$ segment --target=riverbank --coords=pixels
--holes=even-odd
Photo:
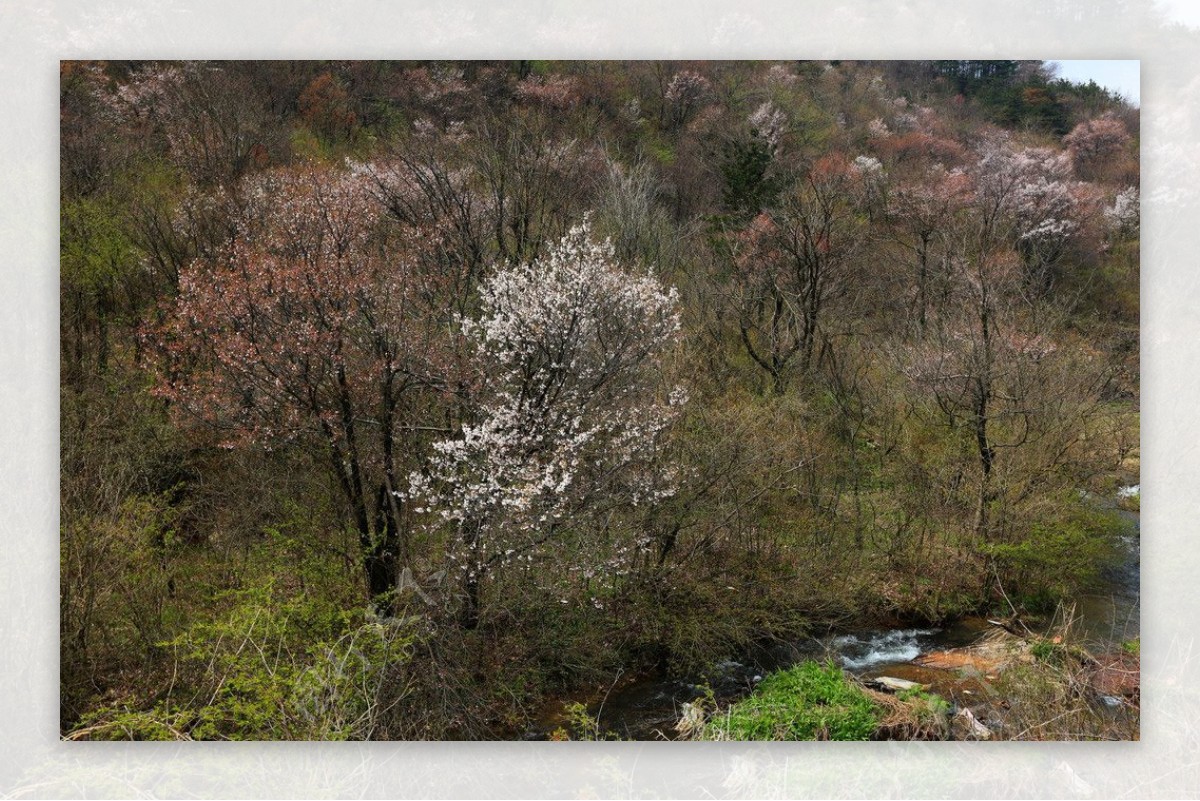
[[[630,678],[614,683],[593,703],[573,702],[557,709],[548,706],[539,722],[542,729],[525,732],[525,739],[623,739],[644,740],[719,739],[1138,739],[1140,703],[1137,638],[1094,652],[1077,643],[1074,618],[1058,623],[1044,634],[1016,635],[981,619],[963,620],[949,630],[905,630],[833,637],[823,656],[811,655],[764,674],[762,666],[731,662],[721,663],[716,681],[695,683],[680,679]],[[861,693],[876,710],[875,724],[864,729],[861,720],[853,728],[855,736],[839,737],[820,729],[782,727],[774,736],[758,737],[776,724],[752,724],[745,721],[787,704],[824,704],[801,693],[791,701],[773,685],[793,683],[796,671],[813,673],[820,666],[826,684],[835,684],[835,673],[848,688],[841,693]],[[978,632],[969,645],[948,646],[971,630]],[[731,729],[714,728],[715,722],[732,719],[743,721]],[[798,707],[781,716],[790,720],[793,713],[806,721],[813,717]]]
[[[916,683],[921,689],[946,700],[949,712],[977,722],[988,732],[987,737],[1057,739],[1073,734],[1062,726],[1088,731],[1092,739],[1137,739],[1139,706],[1137,669],[1140,628],[1140,515],[1129,508],[1127,499],[1137,496],[1123,487],[1116,493],[1131,531],[1120,537],[1121,558],[1101,572],[1101,581],[1092,590],[1042,616],[1025,615],[1007,620],[971,615],[938,625],[874,627],[837,630],[806,638],[758,646],[739,659],[717,662],[708,671],[680,676],[619,674],[609,686],[567,703],[557,699],[544,705],[522,737],[526,739],[569,738],[587,728],[593,736],[617,739],[650,740],[678,739],[678,725],[699,703],[726,710],[750,696],[767,676],[806,663],[829,664],[841,669],[852,683],[869,683],[886,676]],[[944,730],[947,736],[981,740],[980,729],[961,722]],[[1047,723],[1057,715],[1059,726]]]

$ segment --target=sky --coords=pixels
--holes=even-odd
[[[1136,106],[1140,105],[1140,60],[1062,60],[1048,62],[1057,66],[1057,76],[1078,83],[1087,83],[1089,79],[1101,86],[1120,94]]]
[[[1053,62],[1059,66],[1058,76],[1072,81],[1086,83],[1090,78],[1098,84],[1119,93],[1135,105],[1140,105],[1140,91],[1139,82],[1140,62],[1136,60],[1127,61],[1101,60],[1066,60]],[[1193,29],[1200,29],[1200,3],[1195,0],[1154,0],[1154,7],[1168,23],[1177,23]]]

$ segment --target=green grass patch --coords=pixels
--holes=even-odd
[[[868,740],[879,724],[879,713],[874,704],[860,688],[851,683],[836,665],[806,662],[766,677],[751,696],[733,705],[723,714],[719,713],[707,722],[700,739],[715,740]]]
[[[1062,646],[1046,639],[1038,639],[1030,646],[1030,652],[1039,662],[1049,662],[1059,657],[1063,650]]]

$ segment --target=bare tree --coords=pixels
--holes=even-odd
[[[824,316],[830,304],[846,291],[849,270],[862,243],[861,223],[855,209],[855,193],[860,185],[861,169],[838,155],[819,159],[806,177],[792,188],[777,206],[758,216],[735,237],[733,258],[737,271],[729,294],[737,313],[740,338],[750,358],[770,375],[773,391],[784,392],[793,363],[802,375],[812,369]]]

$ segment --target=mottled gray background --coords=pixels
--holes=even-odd
[[[0,421],[0,797],[478,797],[1194,797],[1200,794],[1200,690],[1195,631],[1200,623],[1196,575],[1200,545],[1193,522],[1200,493],[1197,458],[1200,306],[1195,256],[1200,250],[1200,29],[1184,26],[1186,5],[1120,0],[917,0],[670,2],[651,9],[645,0],[528,0],[492,5],[467,0],[195,1],[157,0],[70,2],[0,0]],[[353,744],[115,744],[58,742],[57,519],[58,515],[57,78],[60,58],[162,58],[276,58],[942,58],[1141,59],[1143,125],[1142,420],[1143,741],[1139,743],[683,744],[655,743]]]

